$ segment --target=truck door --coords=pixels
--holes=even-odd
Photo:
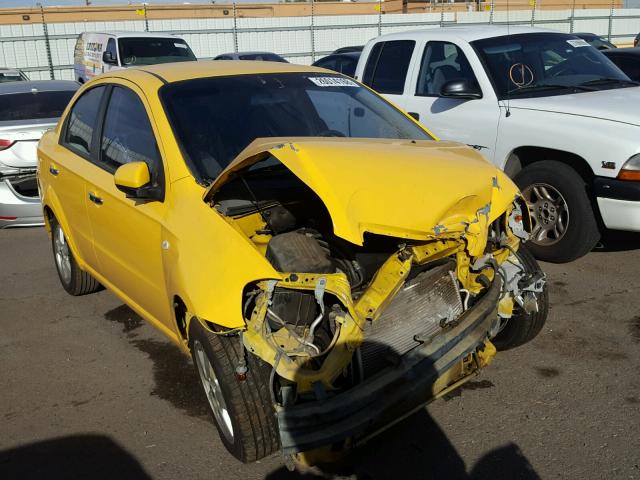
[[[473,146],[479,150],[490,160],[494,159],[495,148],[500,111],[495,94],[489,82],[480,82],[476,74],[477,68],[482,68],[476,58],[477,67],[472,65],[460,46],[447,41],[428,41],[423,47],[419,64],[414,70],[414,75],[408,86],[410,93],[401,105],[406,111],[419,113],[420,120],[441,139],[461,142]],[[468,84],[477,88],[482,98],[464,99],[446,97],[441,94],[442,87],[448,82],[456,80],[467,80]]]

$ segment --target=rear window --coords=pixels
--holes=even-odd
[[[119,46],[120,57],[122,65],[146,65],[185,61],[193,61],[197,59],[184,40],[180,39],[164,38],[122,38],[118,40]]]
[[[60,117],[75,92],[73,91],[54,91],[52,92],[46,92],[10,94],[0,95],[0,121],[28,120],[35,119],[56,118]]]
[[[396,94],[403,94],[404,87],[409,66],[415,45],[415,41],[411,40],[399,40],[397,41],[380,42],[374,46],[368,58],[363,77],[363,83],[368,85],[379,93]]]

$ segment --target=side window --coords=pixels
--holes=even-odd
[[[373,47],[366,65],[363,77],[363,82],[368,85],[379,93],[396,94],[402,94],[403,92],[409,66],[415,45],[415,42],[411,40],[398,40],[396,41],[380,42]]]
[[[466,79],[473,85],[478,86],[477,80],[469,63],[466,57],[460,48],[453,43],[445,42],[429,42],[426,46],[423,55],[416,90],[416,95],[423,96],[439,96],[443,85],[448,82],[454,80]]]
[[[117,61],[117,50],[115,40],[114,38],[109,38],[105,52],[110,52],[114,61]]]
[[[114,87],[108,105],[104,122],[100,150],[100,162],[106,166],[109,170],[114,171],[120,166],[126,163],[141,161],[147,162],[152,178],[156,179],[161,167],[159,155],[155,138],[145,109],[141,101],[133,91],[122,87]]]
[[[74,104],[69,114],[65,134],[64,132],[63,142],[66,146],[82,154],[89,155],[91,152],[91,147],[93,132],[97,123],[98,113],[103,93],[106,87],[100,86],[89,90],[82,95]]]

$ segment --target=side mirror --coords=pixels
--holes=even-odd
[[[132,162],[120,166],[116,171],[114,175],[114,183],[117,188],[126,194],[127,198],[145,199],[152,200],[162,200],[162,190],[158,187],[154,187],[151,183],[151,179],[148,165],[144,162]]]
[[[116,59],[111,51],[105,51],[103,54],[102,59],[104,63],[113,65],[117,64],[117,60]]]
[[[442,97],[462,99],[477,99],[482,98],[482,94],[479,88],[472,84],[466,79],[457,79],[445,83],[442,87],[440,93]]]

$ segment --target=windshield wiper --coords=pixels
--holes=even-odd
[[[590,86],[610,84],[612,83],[630,86],[636,86],[640,85],[640,82],[635,81],[631,80],[611,78],[602,77],[604,78],[600,78],[584,82],[579,85],[584,86]]]
[[[540,84],[534,85],[526,86],[508,91],[508,95],[538,91],[550,90],[555,89],[565,90],[580,91],[594,91],[595,89],[590,87],[583,84],[577,85],[546,84]]]

